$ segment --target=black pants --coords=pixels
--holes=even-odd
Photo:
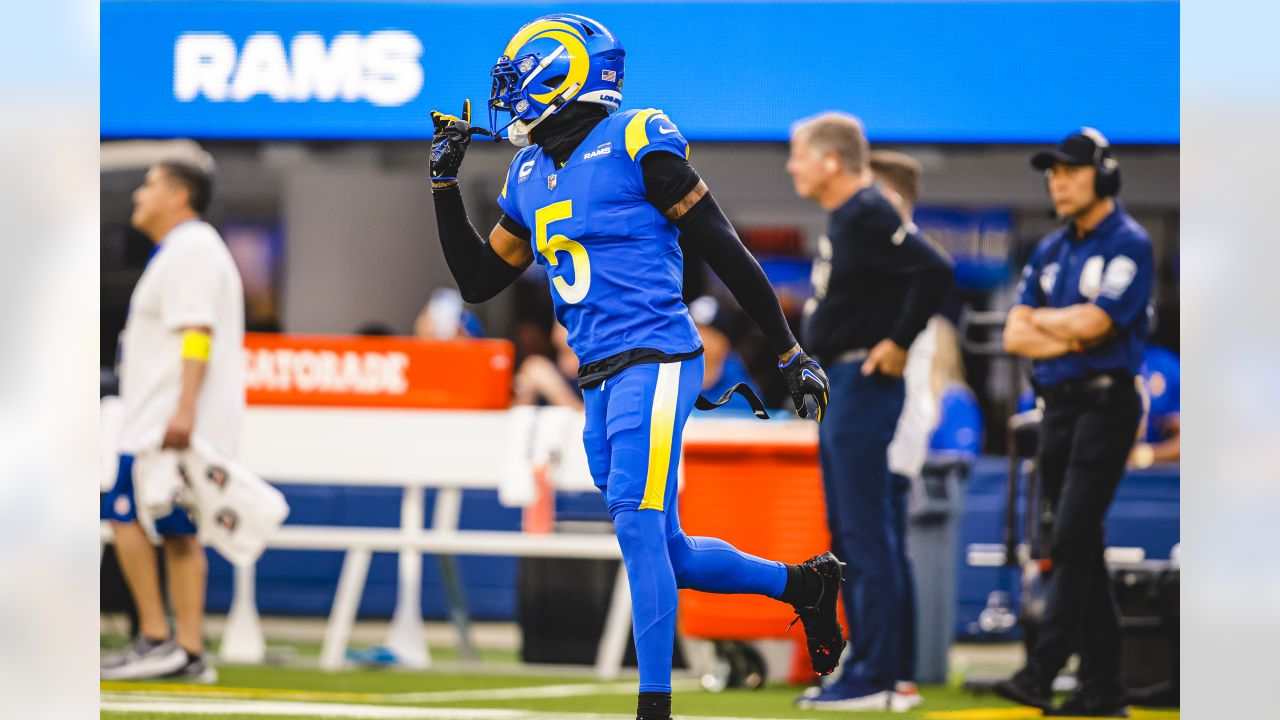
[[[1124,471],[1142,413],[1141,401],[1130,378],[1120,376],[1106,389],[1046,390],[1039,464],[1043,493],[1055,509],[1051,549],[1053,569],[1048,582],[1045,613],[1027,666],[1047,688],[1073,652],[1080,654],[1079,682],[1082,691],[1109,697],[1123,693],[1120,677],[1120,642],[1118,620],[1104,557],[1104,520]]]

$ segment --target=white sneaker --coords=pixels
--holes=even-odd
[[[907,712],[923,704],[924,698],[920,695],[917,685],[913,682],[897,682],[895,686],[893,696],[890,702],[890,709],[897,714]]]
[[[818,685],[805,688],[802,693],[801,699],[812,699],[818,697],[822,692],[824,686]]]
[[[184,665],[166,677],[181,679],[188,682],[204,684],[213,684],[217,682],[218,676],[216,669],[209,660],[207,653],[203,653],[186,661]]]
[[[852,712],[865,711],[884,711],[890,709],[890,699],[894,694],[889,691],[881,691],[866,695],[851,697],[842,697],[830,692],[822,692],[811,697],[807,692],[795,701],[798,708],[805,709]]]
[[[107,680],[142,679],[163,677],[179,670],[187,664],[187,655],[172,638],[158,644],[139,636],[130,647],[123,652],[104,658],[100,671],[100,679]]]

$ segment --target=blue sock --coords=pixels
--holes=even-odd
[[[671,693],[671,672],[677,601],[676,581],[665,543],[665,513],[657,510],[622,510],[614,516],[615,532],[621,548],[631,590],[633,609],[633,632],[636,648],[639,673],[639,692],[644,693]]]
[[[680,531],[667,539],[668,554],[679,587],[713,593],[732,594],[757,594],[775,598],[782,594],[787,582],[787,569],[785,564],[764,559],[741,552],[723,540],[709,537],[690,537]]]

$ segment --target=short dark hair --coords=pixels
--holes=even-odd
[[[209,173],[194,165],[179,161],[163,161],[155,165],[167,175],[169,179],[186,189],[188,193],[188,203],[192,210],[202,216],[206,214],[210,205],[212,197],[212,179]]]
[[[923,172],[921,164],[915,159],[904,153],[886,150],[874,150],[870,152],[869,163],[873,174],[901,196],[911,207],[916,204],[921,194],[922,178]]]

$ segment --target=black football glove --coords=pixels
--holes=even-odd
[[[820,423],[824,416],[829,397],[829,381],[820,365],[802,351],[798,351],[787,364],[778,364],[799,416],[803,418],[809,417],[807,399],[811,396],[816,407],[816,421]]]
[[[441,113],[433,110],[431,114],[434,127],[432,142],[431,163],[430,172],[433,181],[456,181],[458,171],[473,134],[492,135],[488,130],[470,125],[470,100],[465,100],[461,117]]]

